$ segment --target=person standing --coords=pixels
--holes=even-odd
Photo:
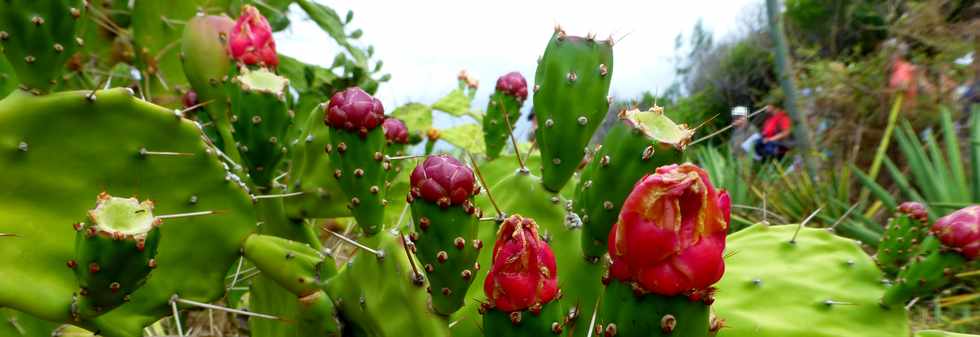
[[[747,154],[751,154],[756,157],[753,149],[756,142],[761,138],[756,127],[748,119],[748,109],[743,106],[736,106],[731,110],[732,124],[732,133],[729,142],[730,151],[737,157]]]

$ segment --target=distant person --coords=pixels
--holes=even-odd
[[[784,110],[774,106],[770,105],[766,107],[767,116],[764,122],[761,134],[762,138],[755,146],[756,153],[764,160],[772,159],[781,160],[790,147],[788,141],[791,131],[792,123],[790,118]]]
[[[743,106],[736,106],[731,110],[732,122],[732,132],[730,140],[730,149],[737,158],[747,154],[750,154],[757,158],[753,149],[755,144],[761,137],[756,127],[748,121],[748,109]]]

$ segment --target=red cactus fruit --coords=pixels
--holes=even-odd
[[[384,109],[380,101],[357,87],[352,87],[345,90],[335,93],[331,98],[326,110],[325,123],[334,128],[360,132],[363,135],[381,124],[384,118]]]
[[[608,242],[609,253],[613,261],[610,276],[625,282],[635,282],[645,291],[667,296],[707,289],[720,279],[724,271],[723,253],[730,216],[730,200],[727,192],[716,190],[712,185],[705,171],[695,165],[688,164],[663,166],[638,181],[622,207],[618,220],[610,232]]]
[[[382,125],[384,129],[386,138],[388,142],[403,144],[407,144],[409,141],[409,136],[407,127],[402,121],[396,118],[390,117],[385,119]]]
[[[969,260],[975,260],[980,254],[980,205],[974,205],[956,211],[937,220],[932,227],[932,231],[945,246],[953,249],[959,252]]]
[[[257,64],[272,67],[277,66],[279,62],[271,28],[266,18],[254,7],[246,4],[242,9],[241,14],[235,23],[228,37],[228,51],[232,58],[245,65],[253,65]]]
[[[558,294],[557,271],[555,257],[549,245],[539,237],[536,223],[533,219],[512,215],[504,221],[499,230],[493,252],[492,267],[484,281],[484,291],[491,305],[499,311],[511,312],[538,307],[555,299]]]
[[[198,97],[197,93],[193,90],[187,90],[182,97],[182,101],[183,105],[185,108],[189,108],[194,106],[198,104]]]
[[[496,83],[496,90],[510,95],[516,97],[520,101],[526,100],[528,94],[527,89],[527,83],[524,77],[520,73],[515,71],[516,72],[511,72],[499,77]]]
[[[479,187],[475,183],[475,178],[472,170],[451,156],[445,154],[427,157],[425,161],[414,169],[410,178],[411,188],[410,193],[413,198],[421,197],[442,207],[462,204],[467,201],[469,197],[478,193]]]
[[[928,218],[928,214],[926,210],[924,205],[918,202],[904,202],[898,206],[897,211],[907,215],[911,218],[921,221],[926,221]]]

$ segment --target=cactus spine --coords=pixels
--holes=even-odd
[[[559,191],[572,176],[585,154],[585,147],[607,113],[612,98],[607,97],[613,70],[612,40],[598,41],[592,36],[584,37],[568,36],[561,28],[557,28],[537,66],[534,90],[534,107],[539,126],[535,134],[542,157],[542,176],[545,188],[554,192]]]
[[[596,259],[606,253],[606,243],[609,231],[617,220],[624,201],[634,186],[631,183],[654,171],[658,167],[669,164],[677,164],[682,158],[682,151],[694,133],[683,125],[677,125],[666,116],[661,107],[653,107],[648,111],[642,112],[638,110],[623,111],[618,114],[620,122],[615,124],[608,134],[590,162],[583,171],[575,193],[573,209],[580,216],[584,229],[582,240],[582,248],[587,257]]]

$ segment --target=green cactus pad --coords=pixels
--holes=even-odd
[[[925,222],[914,219],[903,213],[897,213],[891,220],[890,218],[878,247],[875,257],[876,262],[883,272],[890,277],[896,276],[901,268],[917,253],[919,246],[929,233],[929,224]]]
[[[727,246],[726,273],[718,284],[713,309],[715,314],[726,323],[718,333],[719,337],[890,337],[909,335],[909,325],[905,311],[900,308],[888,310],[879,306],[879,299],[886,287],[876,266],[856,241],[836,236],[823,229],[801,228],[797,225],[768,226],[756,224],[729,236]],[[790,243],[798,229],[794,243]]]
[[[92,318],[110,310],[129,300],[130,294],[144,284],[149,274],[156,266],[155,258],[161,231],[157,227],[157,220],[153,214],[153,203],[149,201],[140,202],[134,198],[120,198],[101,193],[95,208],[89,211],[87,220],[76,224],[75,257],[67,263],[74,270],[80,289],[71,307],[72,320],[78,321],[81,317]]]
[[[59,331],[59,324],[43,320],[24,313],[9,309],[4,308],[0,308],[0,336],[9,337],[30,337],[53,336]]]
[[[350,211],[346,206],[348,201],[336,178],[331,174],[332,170],[328,156],[324,154],[324,148],[329,142],[329,127],[322,122],[322,115],[316,112],[324,111],[320,105],[313,108],[306,121],[298,124],[292,129],[302,129],[298,138],[294,141],[290,150],[290,160],[288,186],[290,193],[299,192],[304,194],[284,199],[286,215],[292,219],[350,217]]]
[[[664,336],[681,337],[708,337],[710,327],[709,306],[700,301],[691,301],[684,295],[672,296],[662,296],[655,294],[635,295],[631,286],[614,279],[606,286],[597,320],[597,324],[594,328],[595,334],[601,336],[634,337],[660,337]]]
[[[613,71],[612,41],[598,41],[593,38],[567,36],[564,31],[557,29],[540,60],[536,71],[534,91],[534,108],[539,127],[535,133],[542,157],[542,175],[545,187],[551,191],[559,191],[569,181],[585,154],[585,147],[606,115],[610,104],[608,93]]]
[[[276,168],[286,152],[286,132],[292,122],[285,98],[288,80],[263,69],[255,70],[241,69],[242,73],[234,78],[228,85],[228,93],[232,116],[234,135],[238,148],[252,181],[262,192],[266,192],[277,174]]]
[[[349,132],[345,130],[331,128],[329,135],[330,144],[325,148],[330,157],[332,172],[323,172],[333,176],[340,184],[347,197],[347,205],[357,222],[359,227],[367,233],[371,234],[379,232],[383,227],[384,212],[387,204],[386,200],[385,177],[390,164],[384,158],[385,138],[383,128],[379,126],[371,130],[363,137],[356,132]]]
[[[299,307],[298,336],[337,337],[341,336],[341,327],[335,305],[330,298],[325,292],[321,290],[304,297],[299,298]]]
[[[980,335],[948,332],[937,330],[922,330],[915,333],[914,337],[980,337]]]
[[[299,297],[306,297],[320,290],[318,286],[324,280],[336,274],[332,259],[328,259],[309,245],[273,236],[254,234],[247,239],[243,246],[244,256],[258,268],[264,276],[271,278],[281,286]]]
[[[360,239],[361,243],[377,251],[381,256],[362,250],[343,267],[337,276],[327,282],[325,290],[338,304],[345,326],[355,336],[383,337],[388,336],[410,336],[443,337],[449,336],[448,323],[432,314],[428,307],[428,295],[425,289],[423,276],[414,272],[410,263],[414,263],[418,268],[418,262],[411,261],[398,235],[386,232],[381,233]]]
[[[156,217],[195,212],[216,211],[195,217],[166,219],[160,230],[161,240],[156,257],[157,267],[144,285],[131,294],[129,302],[91,320],[83,319],[77,324],[108,337],[133,337],[142,335],[142,328],[171,313],[169,300],[174,295],[201,302],[210,302],[224,295],[226,273],[239,255],[240,244],[255,227],[255,216],[249,196],[226,170],[215,152],[202,141],[200,129],[191,122],[175,116],[174,112],[137,99],[129,88],[112,90],[63,92],[37,97],[21,92],[15,92],[0,102],[0,167],[4,168],[5,179],[0,180],[0,233],[17,233],[17,237],[3,238],[0,252],[0,306],[13,308],[50,321],[69,321],[72,295],[80,289],[72,271],[65,265],[74,256],[76,231],[71,227],[93,206],[93,197],[104,191],[116,195],[133,196],[154,201]]]
[[[461,205],[442,208],[433,203],[418,197],[411,205],[411,210],[416,229],[413,236],[417,249],[415,254],[421,263],[421,269],[425,270],[431,291],[432,305],[435,312],[444,315],[449,315],[460,309],[464,304],[464,297],[476,277],[477,271],[474,264],[483,246],[483,242],[478,239],[479,212],[467,213]]]
[[[892,286],[885,291],[881,301],[883,305],[900,308],[908,301],[915,297],[930,295],[951,283],[957,273],[962,272],[968,261],[961,253],[945,249],[936,237],[930,235],[924,241],[915,256],[911,257],[909,263],[901,268]]]
[[[394,161],[389,161],[390,167],[385,176],[386,187],[390,190],[390,184],[397,180],[398,176],[401,172],[404,165],[405,160],[392,160]],[[403,144],[388,142],[385,148],[385,155],[391,157],[402,156],[406,154],[406,144]]]
[[[65,63],[82,41],[75,36],[75,30],[79,22],[85,20],[81,17],[86,8],[82,0],[12,0],[0,2],[0,50],[6,57],[15,71],[23,89],[39,94],[45,93],[60,80],[60,76],[65,70]]]
[[[495,92],[490,98],[487,109],[482,121],[487,158],[492,159],[497,158],[509,141],[510,129],[520,118],[520,110],[523,104],[517,97],[503,92]]]
[[[483,335],[498,337],[532,337],[561,336],[563,332],[564,321],[560,299],[543,305],[537,315],[527,310],[509,313],[496,310],[489,310],[483,314]]]
[[[683,159],[682,150],[693,133],[684,126],[675,124],[658,108],[643,112],[637,110],[620,113],[620,121],[610,130],[593,159],[582,172],[576,191],[573,208],[581,219],[584,229],[582,237],[582,249],[588,257],[599,258],[607,252],[607,240],[613,224],[617,221],[623,202],[632,190],[637,181],[660,166],[677,163]]]

